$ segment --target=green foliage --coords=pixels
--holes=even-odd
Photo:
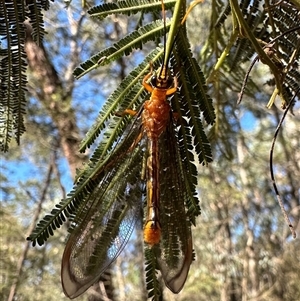
[[[89,59],[83,63],[79,67],[74,70],[74,75],[77,79],[96,68],[112,62],[116,60],[125,55],[128,55],[135,49],[141,48],[143,44],[151,40],[154,40],[164,34],[165,30],[164,23],[160,20],[155,21],[142,27],[123,38],[112,46],[100,52]],[[135,84],[136,79],[132,80]],[[170,24],[166,24],[168,28]]]
[[[160,300],[162,293],[161,284],[158,279],[157,276],[157,265],[155,253],[154,254],[153,249],[149,248],[146,247],[145,252],[145,266],[146,280],[148,293],[148,297],[155,301]]]
[[[273,92],[267,104],[268,108],[273,104],[276,96],[280,96],[283,108],[297,92],[300,80],[299,73],[299,8],[290,3],[286,5],[276,5],[274,1],[269,8],[263,9],[262,5],[263,1],[242,1],[240,6],[234,6],[235,11],[239,9],[239,14],[235,13],[232,17],[232,7],[227,5],[224,1],[215,1],[211,8],[211,27],[205,44],[200,53],[199,58],[204,73],[207,78],[207,82],[214,94],[214,101],[217,118],[216,125],[210,132],[210,141],[215,141],[220,145],[219,150],[228,158],[233,158],[233,150],[234,142],[226,137],[233,129],[230,120],[230,115],[235,113],[231,106],[236,105],[239,93],[243,93],[252,99],[253,107],[261,102],[257,95],[266,95],[258,85],[262,84]],[[263,75],[255,73],[257,68],[262,68],[262,63],[267,65],[270,69]],[[246,79],[245,76],[250,74],[246,82],[245,91],[241,91],[242,81]],[[252,64],[253,57],[257,60],[254,68],[248,69]],[[231,93],[225,99],[224,92],[227,88]],[[254,113],[258,116],[263,113],[258,110]],[[228,26],[231,17],[235,22]],[[236,1],[228,2],[235,5]]]
[[[25,95],[27,80],[26,71],[27,67],[25,50],[24,48],[25,44],[26,30],[24,23],[28,18],[33,29],[32,37],[37,43],[41,43],[44,33],[42,11],[49,8],[49,1],[33,1],[29,4],[26,4],[25,1],[8,1],[0,1],[0,35],[2,40],[0,43],[0,84],[1,82],[0,93],[1,103],[0,110],[0,151],[8,151],[10,141],[13,136],[19,145],[20,140],[20,136],[24,133],[25,129],[24,122],[24,116],[26,109],[26,99]]]
[[[125,1],[119,1],[116,3],[105,3],[101,5],[93,7],[88,11],[92,17],[96,17],[101,20],[106,17],[112,14],[124,14],[129,16],[136,13],[143,12],[143,13],[150,12],[156,12],[161,10],[161,1],[133,0],[127,0]],[[164,7],[168,9],[173,7],[176,1],[174,0],[165,0],[164,3]]]
[[[182,159],[176,163],[178,169],[172,171],[170,177],[177,172],[186,176],[181,194],[176,195],[174,201],[170,197],[167,204],[172,206],[183,199],[186,203],[188,230],[200,212],[198,197],[196,193],[197,177],[197,168],[194,162],[194,147],[200,163],[205,165],[212,161],[213,153],[215,158],[236,158],[235,146],[240,127],[234,120],[236,108],[233,104],[246,72],[244,66],[257,51],[257,46],[249,37],[246,27],[228,28],[231,7],[225,2],[215,1],[211,7],[212,21],[207,41],[201,52],[201,67],[191,53],[189,40],[182,25],[174,23],[174,19],[167,22],[166,29],[176,26],[178,34],[168,37],[168,41],[176,40],[170,61],[170,69],[178,79],[180,88],[171,100],[172,110],[179,115],[176,125],[178,129],[174,135],[178,144],[178,151],[175,160]],[[139,109],[148,97],[141,84],[142,77],[148,72],[150,60],[153,64],[156,71],[160,65],[165,49],[158,47],[124,78],[120,85],[111,95],[81,145],[81,152],[96,144],[97,138],[101,138],[101,142],[97,144],[89,162],[79,174],[72,190],[37,226],[30,239],[41,246],[69,217],[72,222],[70,231],[78,235],[78,226],[90,220],[98,221],[100,229],[92,229],[96,237],[100,232],[103,238],[95,243],[95,257],[87,265],[87,269],[93,272],[97,268],[93,260],[102,258],[100,273],[108,265],[104,255],[116,238],[124,216],[130,212],[133,219],[127,222],[131,227],[130,234],[133,228],[133,221],[138,213],[133,210],[134,205],[123,195],[126,190],[124,183],[135,185],[142,167],[144,139],[137,146],[136,151],[130,157],[127,153],[134,142],[140,130],[140,115],[116,117],[115,112],[122,112],[128,108]],[[208,284],[203,289],[212,295],[212,300],[219,300],[221,290],[224,284],[222,277],[239,282],[244,270],[240,269],[241,262],[230,261],[235,249],[224,253],[216,251],[211,241],[215,238],[221,239],[215,243],[221,248],[226,245],[225,237],[230,235],[223,229],[230,229],[229,220],[235,221],[231,231],[243,228],[245,234],[248,224],[243,219],[239,211],[251,213],[255,212],[255,205],[249,206],[257,195],[248,190],[249,195],[244,206],[243,188],[258,187],[258,183],[246,184],[241,183],[239,178],[233,178],[228,162],[220,164],[218,174],[214,174],[201,184],[204,198],[216,211],[213,217],[222,224],[212,227],[215,220],[207,220],[204,235],[195,238],[198,255],[206,248],[209,254],[202,262],[211,264],[213,273],[207,268],[204,279]],[[262,10],[261,1],[242,1],[241,11],[254,36],[258,39],[260,49],[267,55],[266,43],[271,43],[272,54],[269,58],[277,69],[286,103],[298,89],[300,80],[298,69],[299,61],[299,46],[297,18],[299,11],[289,3],[283,6],[276,5],[268,10]],[[159,39],[164,35],[164,24],[160,19],[152,22],[148,20],[146,24],[118,41],[112,46],[91,57],[74,71],[74,75],[78,78],[97,68],[113,62],[144,46],[146,42]],[[117,12],[127,15],[140,11],[147,12],[159,12],[161,8],[160,2],[121,1],[116,4],[105,4],[90,10],[91,15],[100,19]],[[146,279],[150,297],[159,299],[162,293],[157,276],[157,256],[152,249],[146,249]],[[249,179],[255,179],[268,172],[258,164],[254,169],[252,163],[259,160],[255,157],[258,146],[253,149],[248,162]],[[246,242],[241,233],[236,233],[230,242],[238,250],[244,250]],[[211,129],[210,138],[215,139],[212,152],[205,130],[207,124],[213,125],[216,118],[218,123]],[[237,273],[220,274],[218,265],[223,263],[232,269],[233,263]],[[253,96],[258,87],[253,80],[249,80],[247,95]],[[270,260],[261,270],[262,274],[267,273],[269,268],[279,267]],[[268,221],[257,230],[270,229],[265,238],[271,233],[272,221]],[[171,259],[170,267],[177,260],[177,254],[167,254]],[[271,210],[266,213],[272,218],[274,206],[268,205],[265,210]],[[179,229],[175,227],[170,232],[170,240],[174,239],[174,232]],[[291,286],[296,296],[298,291],[295,283],[291,282]],[[179,233],[182,242],[190,233]],[[266,29],[272,22],[271,37]],[[141,199],[143,193],[139,192],[133,199]],[[105,227],[100,223],[107,216],[107,223]],[[173,6],[174,1],[167,1],[166,7]],[[274,80],[266,82],[270,87],[274,87]],[[260,187],[263,192],[267,185],[264,181]],[[175,214],[174,219],[180,219],[180,213],[186,209]],[[238,189],[232,189],[233,184],[226,181],[233,181]],[[211,95],[213,95],[217,114],[215,112]],[[124,207],[117,208],[113,200]],[[165,191],[168,197],[174,195],[169,191]],[[292,271],[291,280],[298,273]],[[236,163],[235,169],[240,170],[240,164]],[[114,260],[120,250],[111,256]],[[127,182],[121,177],[128,174]],[[279,296],[281,287],[276,287]],[[258,98],[250,103],[262,101]],[[179,243],[175,239],[176,251]],[[209,86],[206,82],[205,78],[209,78]],[[115,214],[106,215],[107,211]],[[268,196],[268,202],[273,198]],[[259,213],[255,218],[260,219]],[[190,296],[189,300],[196,296]]]

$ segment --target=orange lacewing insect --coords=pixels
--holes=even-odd
[[[85,198],[82,206],[78,208],[63,255],[61,276],[64,293],[70,298],[76,298],[94,284],[121,252],[128,241],[131,234],[140,215],[145,185],[147,205],[144,229],[144,241],[155,254],[158,268],[167,286],[172,292],[177,293],[182,289],[186,280],[193,257],[191,226],[186,213],[187,190],[184,175],[175,129],[174,117],[167,97],[176,93],[178,85],[176,76],[172,77],[169,73],[167,64],[164,63],[158,71],[153,73],[151,64],[151,71],[143,78],[142,85],[151,95],[149,100],[144,103],[139,113],[128,109],[124,112],[135,116],[130,127],[119,143],[121,148],[115,147],[115,151],[94,177],[98,182]],[[146,155],[146,180],[141,177],[142,163]]]
[[[135,185],[143,181],[140,176],[141,165],[132,166],[131,162],[136,162],[135,155],[142,161],[142,156],[144,152],[136,149],[147,149],[146,177],[147,205],[146,221],[144,227],[144,241],[157,250],[158,265],[167,286],[173,293],[178,293],[183,287],[193,258],[192,239],[189,221],[185,218],[186,214],[184,202],[184,180],[174,133],[171,108],[165,97],[175,93],[177,89],[177,77],[171,78],[167,75],[167,69],[163,66],[157,75],[153,76],[152,72],[145,76],[143,83],[145,89],[151,93],[150,99],[144,103],[140,118],[142,125],[134,134],[135,138],[129,144],[130,150],[113,162],[117,167],[111,166],[105,170],[103,179],[98,187],[90,195],[88,201],[83,209],[85,215],[81,223],[76,226],[71,233],[65,248],[62,261],[62,283],[65,294],[71,298],[77,297],[92,285],[121,252],[129,238],[140,213],[139,203],[142,197],[142,191],[134,194]],[[118,195],[119,188],[111,187],[110,182],[111,177],[116,185],[123,186],[122,190],[128,195],[124,197]],[[173,190],[173,199],[165,200],[166,190]],[[106,235],[115,235],[114,239],[106,246]],[[122,219],[117,234],[113,223]],[[129,183],[124,175],[131,172]],[[146,82],[152,75],[151,84]],[[169,151],[161,151],[165,147]],[[174,219],[178,215],[178,220]],[[161,184],[163,179],[163,188]]]

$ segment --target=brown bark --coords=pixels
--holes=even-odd
[[[73,179],[76,174],[76,168],[80,167],[86,157],[78,152],[80,139],[79,130],[76,123],[75,113],[71,106],[72,96],[72,91],[64,91],[63,84],[49,59],[46,51],[43,45],[38,45],[31,39],[31,28],[29,24],[26,24],[27,28],[26,41],[25,48],[29,67],[34,79],[34,83],[29,86],[29,90],[33,91],[35,97],[41,102],[51,117],[59,133],[59,143],[68,162]]]

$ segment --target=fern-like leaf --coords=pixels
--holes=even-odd
[[[111,62],[116,60],[125,55],[128,55],[135,49],[141,48],[142,45],[151,40],[155,40],[160,37],[164,34],[164,24],[161,20],[157,20],[138,29],[123,38],[112,46],[100,52],[84,62],[78,67],[74,70],[74,76],[78,79],[91,71],[96,68],[110,63]],[[169,21],[166,26],[169,27],[170,25]]]
[[[0,1],[0,35],[2,40],[0,46],[0,113],[0,151],[8,151],[9,145],[11,138],[15,138],[19,145],[21,135],[25,132],[24,119],[26,104],[26,100],[25,96],[27,80],[26,73],[27,64],[24,46],[26,36],[24,23],[26,19],[31,19],[35,40],[40,42],[44,32],[43,28],[42,9],[48,9],[49,5],[49,1],[41,1],[37,0],[27,5],[24,1]]]
[[[188,121],[188,125],[192,132],[187,131],[183,136],[183,139],[192,135],[194,140],[193,144],[195,148],[200,163],[206,164],[212,161],[212,154],[209,141],[204,131],[201,118],[201,110],[203,113],[204,118],[209,124],[214,124],[215,114],[211,99],[207,93],[207,89],[203,73],[194,58],[193,58],[188,46],[184,46],[187,42],[183,39],[184,35],[180,35],[181,39],[178,39],[175,55],[175,61],[177,66],[183,66],[178,68],[180,79],[182,86],[179,92],[180,94],[180,103],[179,107],[182,112],[182,115],[186,116]],[[191,159],[188,153],[184,154],[190,159]]]
[[[160,283],[157,278],[157,266],[156,257],[154,252],[152,248],[146,247],[145,250],[145,262],[146,282],[146,286],[148,293],[148,298],[152,298],[153,301],[157,301],[160,300],[160,296],[162,295],[161,287]]]
[[[25,113],[26,99],[25,100],[26,83],[27,83],[25,74],[26,66],[24,45],[25,43],[25,28],[23,24],[25,17],[23,2],[1,2],[0,4],[0,18],[1,20],[0,35],[6,37],[6,47],[1,48],[1,54],[2,54],[0,67],[1,81],[1,100],[0,118],[1,122],[0,129],[0,145],[1,151],[7,151],[10,140],[14,136],[18,144],[21,135],[25,130],[23,117]]]
[[[36,45],[41,45],[45,32],[44,27],[43,14],[42,10],[46,8],[44,7],[49,7],[49,4],[40,2],[41,1],[34,1],[28,4],[28,16],[29,16],[33,31],[32,32],[32,36],[33,40],[38,44]]]
[[[119,1],[116,3],[105,3],[101,5],[97,6],[91,8],[88,12],[92,17],[95,17],[101,20],[110,15],[115,14],[120,14],[131,15],[142,11],[145,12],[158,12],[161,8],[161,1],[135,0],[126,0],[124,1]],[[173,7],[176,1],[174,0],[166,0],[164,3],[166,9]]]

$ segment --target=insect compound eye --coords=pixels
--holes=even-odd
[[[152,76],[150,81],[152,86],[155,87],[157,86],[157,77],[158,76],[154,75]]]

